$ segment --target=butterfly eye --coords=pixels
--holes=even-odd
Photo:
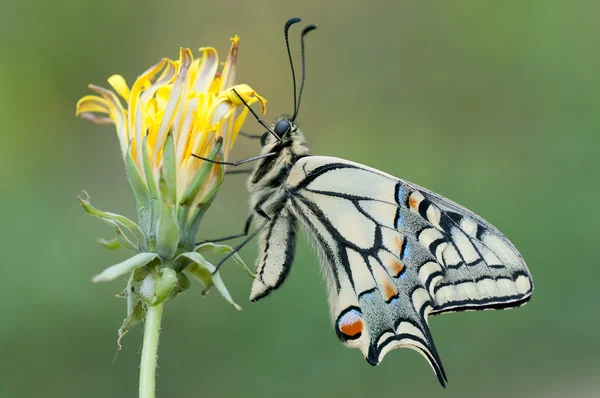
[[[268,137],[270,134],[269,132],[265,132],[261,137],[260,142],[263,147],[266,145],[266,141]]]
[[[281,138],[289,131],[291,127],[289,121],[288,121],[284,119],[278,122],[275,127],[274,131],[277,135],[277,136]]]

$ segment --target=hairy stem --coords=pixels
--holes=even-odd
[[[148,307],[146,317],[140,368],[139,393],[139,398],[155,398],[155,381],[159,336],[161,320],[163,310],[164,302]]]

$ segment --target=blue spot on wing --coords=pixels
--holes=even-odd
[[[406,201],[406,190],[403,184],[399,182],[398,181],[396,188],[396,200],[398,205],[400,205]]]
[[[338,327],[340,327],[345,324],[350,324],[355,322],[358,320],[360,320],[362,315],[361,312],[355,309],[351,309],[351,310],[347,312],[340,317],[338,321]]]
[[[404,224],[404,216],[400,210],[399,208],[398,211],[396,218],[396,223],[395,227],[398,229],[400,229]]]
[[[403,260],[411,257],[411,246],[409,242],[407,241],[406,240],[405,245],[402,255],[402,258]]]

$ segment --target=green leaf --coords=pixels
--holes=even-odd
[[[206,242],[196,246],[195,251],[199,253],[209,251],[214,254],[229,253],[233,252],[233,248],[227,245],[221,245],[210,242]],[[237,251],[230,257],[234,261],[244,269],[251,278],[255,279],[255,275],[247,266]]]
[[[215,272],[216,268],[201,255],[195,252],[186,252],[177,257],[184,257],[192,261],[192,264],[188,265],[185,270],[200,281],[208,289],[214,285],[224,298],[238,310],[243,309],[234,302],[231,296],[225,286],[218,272]]]
[[[112,226],[118,228],[122,227],[130,231],[136,238],[139,244],[144,242],[145,237],[140,227],[134,222],[126,217],[114,213],[106,212],[97,209],[90,204],[87,192],[83,191],[85,197],[78,196],[78,199],[86,212],[91,215],[100,219]]]
[[[148,189],[136,164],[132,154],[132,145],[130,145],[125,158],[126,173],[131,190],[134,195],[138,217],[141,229],[148,235],[150,231],[151,216],[150,201]],[[141,251],[145,250],[144,246]]]
[[[128,331],[145,318],[145,313],[142,301],[137,299],[137,303],[133,309],[128,315],[123,322],[122,326],[118,329],[118,338],[117,342],[119,350],[123,349],[122,348],[121,341],[124,336]]]
[[[159,254],[146,252],[144,253],[140,253],[120,263],[110,266],[103,271],[92,278],[92,282],[104,282],[111,281],[117,278],[144,266],[156,259],[160,259]]]

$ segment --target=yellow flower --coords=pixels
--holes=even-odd
[[[224,177],[222,165],[192,156],[192,154],[214,161],[225,161],[248,113],[247,105],[259,102],[264,113],[266,101],[246,84],[235,85],[239,39],[235,35],[227,58],[220,72],[218,55],[214,48],[201,48],[201,57],[194,59],[190,50],[181,48],[178,61],[164,58],[140,75],[130,88],[121,75],[112,75],[107,81],[115,92],[92,84],[88,87],[97,94],[83,97],[77,104],[76,115],[95,123],[115,125],[130,186],[135,198],[138,223],[120,215],[102,211],[92,206],[87,195],[79,199],[86,212],[103,220],[116,230],[116,238],[100,242],[109,249],[122,247],[134,252],[133,257],[109,267],[92,279],[96,282],[111,281],[129,273],[129,282],[122,296],[128,299],[128,316],[119,332],[120,336],[142,319],[147,309],[157,306],[189,287],[188,275],[197,278],[206,286],[206,293],[212,285],[238,309],[222,282],[216,268],[200,254],[206,251],[218,253],[233,252],[231,247],[212,243],[196,244],[196,233],[203,215],[210,205]],[[245,267],[239,255],[235,253],[231,259]]]
[[[88,87],[100,95],[85,96],[77,104],[76,115],[98,124],[115,124],[122,153],[126,159],[129,150],[140,175],[144,175],[143,153],[140,149],[145,139],[154,180],[158,183],[167,136],[171,132],[174,145],[176,180],[176,203],[185,195],[204,161],[190,155],[208,156],[220,137],[222,144],[218,157],[220,161],[226,159],[234,143],[247,114],[248,110],[232,90],[236,90],[249,105],[258,100],[264,113],[266,101],[247,85],[235,86],[237,55],[239,38],[235,36],[228,56],[222,71],[218,71],[219,62],[216,50],[209,47],[200,49],[203,56],[194,60],[190,49],[181,49],[178,62],[164,58],[140,75],[130,89],[122,75],[113,75],[107,80],[117,94],[92,84]],[[214,167],[203,187],[191,201],[185,202],[187,206],[196,206],[200,203],[202,194],[210,191],[219,181],[220,167]],[[123,98],[128,106],[123,107],[117,95]]]

